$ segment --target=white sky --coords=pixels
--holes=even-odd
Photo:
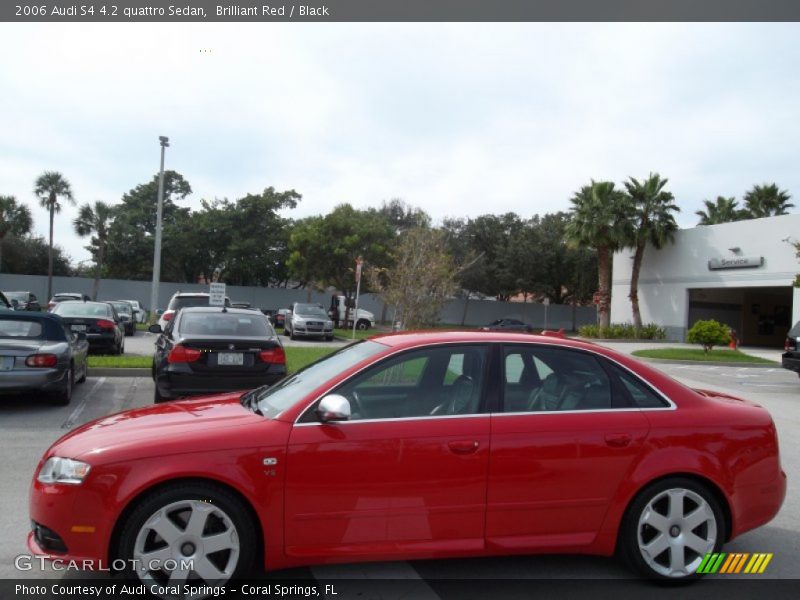
[[[71,182],[78,204],[102,199],[116,204],[127,190],[152,178],[159,166],[158,135],[170,136],[166,167],[181,172],[194,188],[187,205],[199,208],[200,198],[234,198],[269,187],[297,190],[304,198],[291,217],[325,213],[342,201],[364,208],[395,197],[425,209],[436,219],[513,211],[523,216],[568,209],[570,195],[592,178],[617,181],[655,171],[666,176],[682,210],[680,226],[695,226],[702,200],[720,195],[740,197],[755,183],[775,181],[800,201],[800,24],[14,24],[2,23],[0,35],[0,194],[10,194],[32,206],[36,232],[47,235],[47,216],[32,194],[34,180],[44,170],[60,170]],[[77,208],[67,207],[57,218],[55,239],[76,262],[89,257],[71,227]]]

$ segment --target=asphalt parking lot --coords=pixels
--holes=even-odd
[[[29,527],[27,512],[27,492],[30,478],[41,455],[54,440],[76,426],[98,417],[118,411],[150,404],[153,396],[152,380],[145,377],[90,377],[85,383],[77,387],[72,403],[65,407],[55,407],[30,398],[6,398],[0,404],[0,445],[4,462],[2,471],[6,476],[0,494],[0,578],[41,578],[43,574],[37,570],[21,572],[14,569],[14,557],[27,552],[25,540]],[[657,365],[661,369],[689,385],[731,392],[759,403],[769,409],[779,428],[783,467],[789,477],[787,497],[781,512],[770,524],[742,536],[726,546],[727,552],[773,552],[774,557],[762,578],[800,579],[800,562],[796,559],[800,538],[800,437],[800,381],[796,375],[778,368],[718,367],[687,365]],[[470,580],[475,579],[507,580],[546,579],[627,579],[630,573],[614,560],[579,556],[519,556],[506,558],[421,561],[314,567],[276,575],[311,577],[318,579],[351,578],[377,580],[386,579],[420,580],[414,598],[452,597],[440,590],[435,581],[442,579]],[[140,333],[134,338],[128,338],[127,345],[134,340],[149,352],[154,336]],[[383,592],[373,597],[400,599],[399,593]],[[52,577],[76,577],[52,572],[44,575]],[[648,584],[636,581],[637,588]]]

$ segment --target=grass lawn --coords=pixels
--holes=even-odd
[[[119,356],[111,355],[88,356],[88,364],[90,368],[150,368],[152,364],[152,356],[123,355]]]
[[[702,348],[663,348],[661,349],[650,349],[634,351],[632,354],[636,357],[662,359],[713,362],[727,362],[773,364],[778,364],[777,362],[746,354],[738,350],[722,349],[713,349],[705,354]]]
[[[366,330],[360,330],[356,329],[355,334],[355,339],[358,340],[365,339],[383,332],[385,331],[380,331],[374,328]],[[334,330],[334,336],[348,340],[352,339],[353,332],[352,328],[341,329],[343,328],[338,328]]]
[[[136,330],[139,331],[147,331],[149,327],[149,323],[136,323]]]

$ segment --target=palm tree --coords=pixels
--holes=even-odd
[[[96,201],[93,207],[87,203],[80,207],[78,215],[73,222],[76,233],[82,237],[94,234],[91,240],[91,246],[87,248],[92,251],[96,264],[95,276],[92,297],[96,301],[98,293],[100,277],[107,249],[109,230],[114,210],[107,204],[101,201]]]
[[[54,214],[61,211],[60,197],[74,205],[75,201],[72,194],[71,186],[61,173],[53,171],[46,171],[36,179],[34,193],[40,199],[41,205],[49,210],[49,238],[48,261],[48,290],[47,294],[48,300],[52,295],[53,249],[53,232]]]
[[[780,190],[776,184],[772,184],[754,185],[753,188],[744,195],[745,210],[748,214],[750,218],[757,218],[773,216],[784,215],[788,213],[788,209],[794,207],[794,204],[788,202],[791,197],[786,190]]]
[[[4,196],[0,195],[0,272],[2,269],[2,244],[8,234],[21,236],[29,233],[32,227],[32,219],[30,209],[25,205],[18,204],[15,197],[11,196]]]
[[[719,195],[714,203],[708,200],[703,201],[706,207],[706,211],[695,211],[700,218],[698,225],[703,226],[731,222],[749,218],[745,211],[739,209],[738,203],[734,197],[727,198]]]
[[[630,199],[623,191],[615,189],[613,182],[596,182],[592,180],[591,184],[583,187],[570,199],[572,206],[570,210],[571,219],[566,229],[566,236],[572,246],[596,248],[598,263],[598,282],[600,327],[610,326],[610,310],[611,254],[632,236],[630,214],[632,210]]]
[[[651,173],[649,177],[641,182],[631,176],[625,185],[633,207],[632,217],[633,225],[632,236],[626,245],[633,247],[634,251],[629,297],[631,301],[634,325],[638,334],[642,324],[638,296],[638,282],[645,249],[648,243],[657,250],[674,241],[674,234],[678,227],[673,214],[681,210],[674,202],[673,193],[663,190],[669,180],[660,178],[659,174]]]

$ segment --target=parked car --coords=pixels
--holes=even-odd
[[[533,331],[533,327],[517,319],[509,318],[501,318],[503,319],[498,319],[483,327],[481,327],[481,330],[488,331],[518,331],[532,333]]]
[[[369,311],[362,308],[355,309],[355,304],[353,299],[350,300],[350,307],[348,311],[348,303],[345,295],[332,295],[328,314],[335,323],[337,327],[351,328],[355,320],[357,330],[367,330],[374,326],[375,322],[375,315]]]
[[[800,376],[800,349],[798,346],[798,338],[800,338],[800,322],[797,322],[790,330],[787,334],[784,346],[784,353],[782,356],[782,364],[783,368],[796,372]]]
[[[294,303],[290,314],[285,317],[284,328],[284,335],[289,336],[293,340],[299,337],[323,337],[328,341],[333,340],[333,322],[329,317],[324,308],[320,304],[298,303]]]
[[[155,382],[155,403],[187,395],[246,389],[273,384],[287,375],[285,353],[277,335],[266,316],[254,310],[216,307],[189,307],[181,310],[164,331],[159,325],[151,326],[150,331],[158,334],[152,370],[152,376]]]
[[[68,328],[74,332],[85,333],[88,340],[90,349],[105,351],[115,354],[122,354],[124,350],[124,334],[122,328],[122,322],[112,305],[106,302],[73,301],[58,302],[52,312],[61,317]]]
[[[71,401],[74,384],[86,381],[88,345],[85,333],[72,333],[58,316],[47,313],[35,313],[26,311],[0,312],[0,394],[16,394],[30,392],[44,392],[55,404],[67,404]]]
[[[162,330],[166,329],[167,325],[181,309],[188,307],[201,306],[209,306],[209,293],[199,292],[177,292],[172,297],[167,308],[161,315],[158,322]],[[230,299],[226,296],[224,302],[226,307],[231,306]]]
[[[37,298],[36,295],[28,291],[7,291],[9,292],[4,292],[6,299],[11,303],[15,310],[30,311],[40,311],[41,307]]]
[[[274,324],[276,328],[285,328],[285,323],[287,316],[291,314],[291,310],[287,308],[282,308],[274,312]]]
[[[718,553],[725,543],[772,520],[782,505],[786,490],[775,425],[765,407],[723,393],[691,389],[630,356],[586,342],[514,333],[430,332],[380,336],[347,346],[268,388],[205,397],[133,410],[105,417],[69,432],[45,452],[34,474],[29,498],[32,527],[27,546],[36,556],[57,553],[59,559],[106,561],[113,556],[125,563],[125,575],[147,582],[166,580],[170,574],[157,563],[136,571],[130,566],[151,557],[178,558],[191,553],[197,568],[170,577],[170,584],[221,582],[249,573],[258,556],[262,568],[277,569],[335,561],[398,560],[531,553],[621,554],[638,573],[661,581],[691,581],[707,553]],[[77,523],[95,527],[90,537],[73,527]]]
[[[140,304],[138,300],[124,300],[132,305],[134,314],[134,321],[137,323],[145,323],[147,319],[146,311],[142,305]]]
[[[107,302],[112,305],[119,316],[123,327],[124,334],[127,336],[131,336],[135,335],[136,327],[136,323],[134,319],[133,306],[128,301],[120,300],[116,300]]]
[[[85,294],[65,292],[66,293],[58,293],[53,296],[48,303],[48,310],[52,311],[55,306],[59,303],[65,301],[91,301],[91,298]]]

